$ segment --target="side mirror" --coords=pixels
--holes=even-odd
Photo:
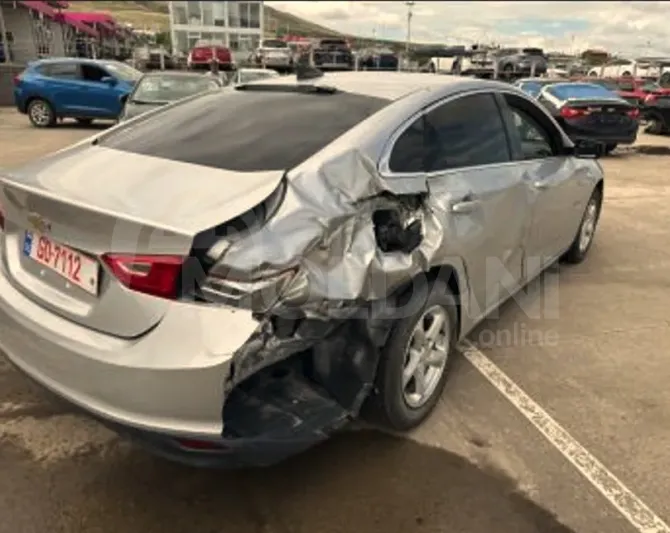
[[[111,86],[113,86],[117,84],[117,82],[116,78],[108,76],[106,76],[100,79],[101,82]]]

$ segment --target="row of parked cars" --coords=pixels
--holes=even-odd
[[[540,102],[562,126],[568,135],[577,142],[588,142],[598,144],[605,153],[611,152],[618,144],[631,144],[635,142],[640,121],[647,122],[646,131],[650,133],[667,133],[670,122],[670,89],[663,88],[657,83],[647,80],[631,78],[610,79],[588,78],[572,80],[545,78],[522,79],[515,82],[517,86]]]
[[[195,71],[151,71],[145,74],[123,63],[109,60],[95,60],[70,58],[40,60],[30,64],[25,71],[14,78],[14,93],[16,106],[20,112],[26,114],[35,127],[51,127],[64,118],[72,118],[83,124],[88,124],[95,120],[126,120],[145,112],[183,98],[226,85],[245,83],[256,79],[280,76],[273,69],[240,69],[211,76]]]

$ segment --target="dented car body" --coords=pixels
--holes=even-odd
[[[454,309],[440,318],[452,322],[441,341],[430,345],[443,364],[454,344],[501,302],[563,255],[588,251],[600,208],[603,174],[596,160],[578,158],[574,147],[549,115],[516,88],[492,81],[395,73],[337,73],[303,84],[283,77],[189,99],[112,129],[1,177],[0,200],[4,223],[0,269],[0,346],[19,369],[62,397],[166,457],[199,465],[267,464],[313,445],[350,421],[388,384],[379,382],[380,365],[386,365],[402,336],[397,325],[416,316],[437,281],[450,293]],[[48,253],[58,247],[87,264],[91,287],[83,286]],[[408,401],[423,412],[402,427],[408,427],[428,416],[430,404]],[[443,374],[435,374],[428,384],[435,402]],[[39,237],[42,256],[30,246]]]

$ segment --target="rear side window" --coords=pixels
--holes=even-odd
[[[36,68],[42,75],[50,77],[68,79],[75,79],[79,78],[79,73],[78,64],[70,62],[68,63],[51,63],[42,65]]]
[[[244,172],[291,169],[388,104],[389,100],[348,93],[320,94],[257,90],[249,91],[229,90],[205,95],[165,110],[158,114],[119,130],[100,140],[100,145],[128,152],[218,168]]]
[[[426,114],[426,122],[428,142],[427,171],[434,171],[507,162],[511,160],[506,134],[501,115],[493,95],[489,94],[477,94],[463,97],[443,105]]]
[[[389,161],[390,170],[397,173],[422,172],[431,172],[450,169],[507,162],[511,160],[508,142],[500,112],[492,94],[479,94],[459,98],[434,109],[413,123],[398,139],[393,147]]]

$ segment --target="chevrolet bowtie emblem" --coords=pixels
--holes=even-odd
[[[51,228],[51,223],[47,219],[36,213],[32,212],[28,214],[27,219],[28,221],[35,230],[41,233],[45,233],[50,232]]]

